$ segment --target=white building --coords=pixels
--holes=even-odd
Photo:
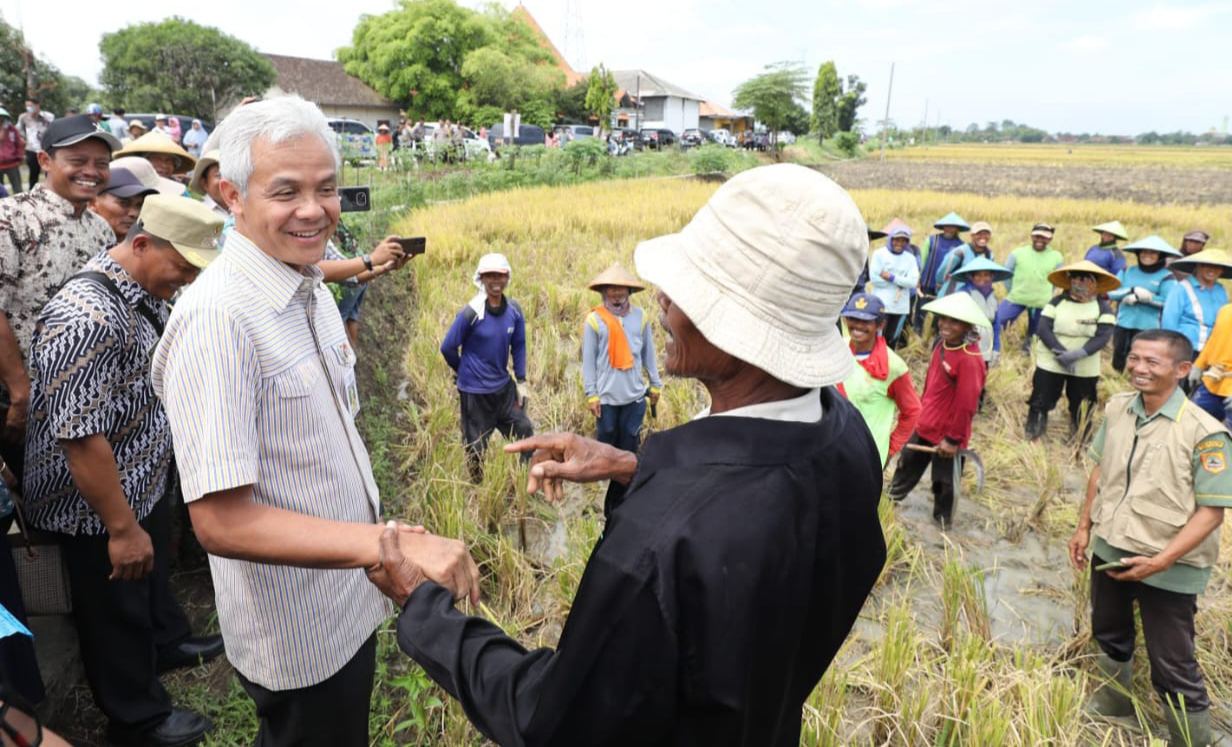
[[[699,109],[702,98],[643,70],[616,70],[611,72],[619,89],[617,95],[618,107],[614,115],[619,126],[642,128],[667,128],[679,135],[685,130],[699,128]]]

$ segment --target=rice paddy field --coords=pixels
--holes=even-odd
[[[525,468],[501,454],[495,435],[480,484],[469,481],[460,439],[457,393],[437,347],[455,313],[474,291],[469,278],[479,255],[503,251],[515,268],[508,292],[528,314],[529,410],[538,430],[592,432],[594,421],[584,408],[580,363],[582,319],[598,299],[585,284],[614,260],[630,268],[637,241],[681,228],[718,185],[693,178],[642,178],[498,192],[396,214],[387,232],[428,237],[428,251],[406,271],[378,282],[369,294],[360,346],[362,422],[387,513],[466,540],[484,573],[484,599],[478,610],[530,647],[555,645],[591,549],[602,531],[602,486],[571,486],[559,505],[525,493]],[[1086,576],[1071,571],[1064,546],[1073,529],[1089,465],[1066,441],[1067,427],[1059,407],[1047,438],[1029,445],[1021,437],[1032,362],[1019,348],[1022,327],[1008,332],[1005,355],[992,372],[972,443],[987,464],[987,486],[977,494],[968,483],[952,531],[941,535],[931,522],[931,495],[919,488],[904,504],[880,506],[890,560],[845,647],[804,707],[801,745],[1161,745],[1165,733],[1141,646],[1134,667],[1139,718],[1116,724],[1091,720],[1082,713],[1083,701],[1094,684]],[[1203,226],[1221,246],[1232,232],[1232,168],[1181,158],[1161,164],[1133,164],[1139,153],[1090,151],[1099,168],[1222,174],[1223,201],[1175,200],[1173,191],[1145,183],[1129,198],[1064,183],[1055,195],[1037,184],[1041,174],[1073,172],[1080,185],[1084,165],[1058,165],[1042,157],[994,160],[988,147],[899,151],[884,166],[873,161],[853,162],[863,172],[830,171],[849,190],[874,228],[901,217],[920,235],[948,211],[992,223],[995,258],[1026,241],[1031,224],[1042,219],[1058,226],[1054,246],[1076,260],[1095,239],[1091,225],[1119,219],[1134,237],[1156,232],[1175,244],[1190,227]],[[373,745],[486,745],[454,702],[397,649],[389,627],[380,633],[377,683],[370,720]],[[1223,559],[1198,607],[1198,652],[1221,724],[1232,726],[1232,587],[1230,539],[1225,529]],[[210,745],[250,744],[256,720],[227,663],[220,662],[166,679],[178,702],[206,711],[218,725]],[[694,383],[669,378],[651,430],[669,428],[689,419],[706,404],[705,393]],[[959,177],[961,168],[1000,168],[1025,187],[1011,192]],[[940,184],[903,179],[902,166],[954,168],[954,181]],[[927,364],[927,343],[916,340],[904,354],[919,386]],[[1107,366],[1099,388],[1103,397],[1127,387]],[[209,593],[199,593],[194,609],[209,624]],[[378,206],[400,204],[398,196],[377,195]],[[652,305],[650,294],[637,294],[634,303]]]

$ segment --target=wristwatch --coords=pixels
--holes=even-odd
[[[370,272],[374,271],[374,266],[370,254],[365,254],[360,257],[366,269]]]

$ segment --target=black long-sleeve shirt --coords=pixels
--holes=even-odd
[[[448,590],[428,582],[413,592],[398,621],[399,644],[460,702],[482,733],[506,747],[526,745],[798,745],[802,706],[850,630],[883,565],[886,551],[876,511],[882,476],[877,448],[855,409],[831,388],[822,391],[824,417],[810,424],[732,417],[704,418],[648,438],[627,497],[613,513],[587,565],[557,649],[526,650],[490,622],[454,611]]]

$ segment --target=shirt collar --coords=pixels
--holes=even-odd
[[[43,202],[57,213],[74,220],[80,220],[88,211],[84,209],[78,215],[75,206],[68,200],[46,186],[46,182],[37,184],[31,195]]]
[[[733,409],[714,415],[714,417],[745,417],[788,422],[815,423],[821,419],[823,412],[819,390],[815,388],[796,398],[755,404]],[[709,408],[705,408],[695,419],[711,417]]]
[[[1148,421],[1157,416],[1164,416],[1173,421],[1177,421],[1181,410],[1185,404],[1186,398],[1179,385],[1167,401],[1152,415],[1147,416],[1140,392],[1130,400],[1129,409],[1139,420]]]
[[[108,251],[103,251],[88,263],[114,281],[125,301],[134,306],[144,302],[153,307],[157,307],[161,300],[151,294],[120,264],[114,259]]]
[[[307,266],[302,273],[265,253],[236,228],[229,232],[223,257],[251,280],[259,293],[271,307],[277,310],[285,309],[298,292],[307,286],[313,291],[321,282],[324,273],[315,265]]]

